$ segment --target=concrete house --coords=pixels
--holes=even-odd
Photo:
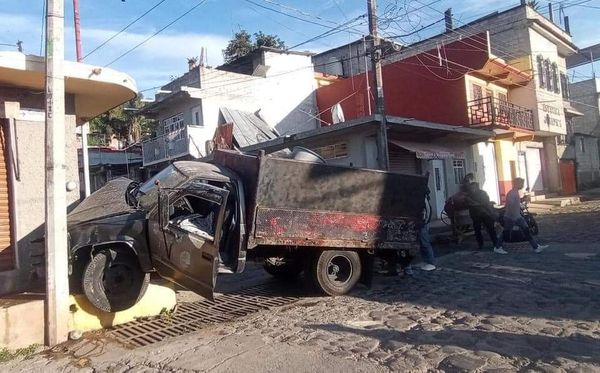
[[[567,149],[563,155],[563,159],[575,160],[575,165],[576,181],[578,188],[582,189],[600,184],[600,108],[600,79],[590,79],[570,84],[570,96],[573,101],[573,106],[585,115],[574,119],[568,128],[567,139]]]
[[[44,142],[45,134],[45,58],[14,52],[0,52],[0,273],[0,295],[28,290],[39,284],[44,277],[44,252],[43,229],[45,205],[44,194],[45,162]],[[66,61],[64,66],[66,98],[65,117],[67,181],[79,182],[76,127],[106,111],[136,97],[136,82],[128,75],[110,69]],[[80,198],[79,187],[67,193],[67,201],[72,207]]]
[[[579,111],[573,108],[569,101],[565,59],[576,52],[577,48],[573,43],[568,29],[564,29],[522,1],[522,5],[500,12],[495,12],[457,28],[452,27],[451,22],[447,22],[448,28],[446,32],[410,46],[388,57],[385,63],[392,63],[409,58],[424,51],[436,49],[443,55],[444,46],[457,40],[488,31],[490,36],[490,52],[521,71],[532,71],[533,79],[526,85],[512,89],[509,95],[512,103],[532,110],[534,136],[531,141],[524,141],[510,153],[508,147],[503,154],[503,163],[507,161],[511,163],[510,177],[520,176],[525,178],[529,189],[540,192],[546,191],[559,192],[563,188],[559,166],[559,162],[566,148],[565,139],[567,132],[567,123],[574,117],[581,115]],[[481,90],[482,97],[492,96],[497,93]]]
[[[217,126],[221,124],[232,123],[235,146],[242,147],[266,140],[317,128],[314,72],[310,54],[284,51],[262,47],[247,55],[217,68],[191,65],[187,73],[161,88],[154,102],[145,106],[140,112],[159,121],[159,135],[143,143],[143,165],[152,173],[176,159],[187,158],[199,158],[207,155]]]

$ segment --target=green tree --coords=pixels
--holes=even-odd
[[[137,98],[115,108],[93,119],[90,123],[90,131],[89,146],[104,146],[114,135],[119,139],[124,140],[129,144],[137,143],[145,138],[155,135],[156,127],[156,121],[149,119],[137,114],[135,111],[143,106],[141,100],[141,93]]]
[[[268,47],[280,49],[285,49],[286,47],[285,43],[278,36],[270,34],[266,34],[261,31],[254,33],[254,40],[252,40],[252,36],[245,30],[240,30],[239,32],[235,33],[233,38],[229,42],[227,46],[223,51],[224,59],[226,63],[230,62],[238,58],[246,55],[258,48],[263,47]]]

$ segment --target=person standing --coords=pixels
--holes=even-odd
[[[486,192],[480,189],[478,183],[471,181],[465,188],[466,195],[465,199],[469,209],[469,213],[472,220],[475,235],[479,250],[483,250],[483,244],[482,227],[485,228],[493,244],[494,249],[497,249],[499,244],[495,228],[496,214],[493,208],[488,195]]]
[[[504,229],[503,233],[500,237],[498,245],[494,252],[501,254],[507,254],[507,253],[502,246],[505,234],[510,236],[514,226],[518,227],[526,238],[535,252],[539,253],[549,246],[538,244],[531,234],[527,223],[521,214],[522,189],[524,188],[524,178],[517,178],[513,180],[513,188],[507,193],[506,198],[504,218]]]

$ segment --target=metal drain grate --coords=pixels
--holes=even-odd
[[[168,316],[160,316],[150,319],[138,320],[118,326],[108,332],[106,336],[131,347],[140,347],[159,342],[167,338],[179,336],[199,330],[207,325],[222,322],[229,321],[242,316],[292,303],[299,299],[297,294],[292,295],[280,296],[285,290],[289,295],[290,289],[284,289],[273,284],[264,284],[233,293],[225,294],[215,298],[214,302],[207,300],[177,304],[176,311]]]

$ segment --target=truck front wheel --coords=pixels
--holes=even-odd
[[[311,271],[314,283],[325,293],[333,296],[346,294],[353,288],[360,279],[362,270],[360,257],[358,253],[353,251],[329,250],[323,250],[313,261],[311,267]]]
[[[95,254],[85,268],[82,277],[82,286],[87,299],[97,308],[106,312],[115,312],[125,310],[136,304],[145,293],[149,283],[150,274],[143,272],[135,255],[127,251],[115,249],[103,249]]]

